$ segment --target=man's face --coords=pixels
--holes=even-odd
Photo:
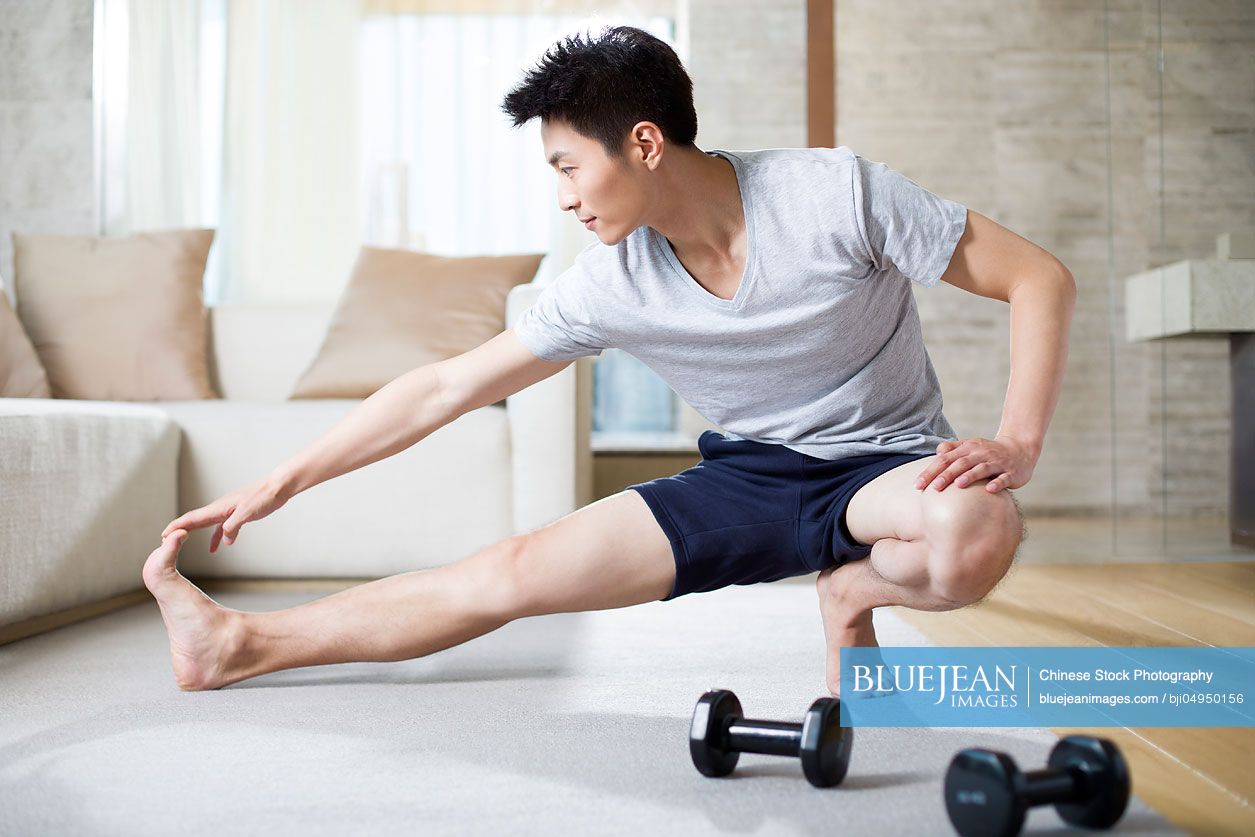
[[[546,161],[553,167],[557,180],[557,195],[561,211],[573,211],[581,223],[593,217],[590,228],[603,243],[613,245],[624,239],[639,226],[644,203],[641,185],[627,160],[612,160],[597,141],[579,134],[565,123],[556,121],[542,121],[541,134]]]

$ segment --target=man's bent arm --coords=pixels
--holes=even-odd
[[[1018,282],[1008,296],[1011,309],[1011,372],[1000,425],[996,435],[1015,439],[1028,447],[1035,458],[1040,456],[1047,429],[1059,399],[1068,352],[1068,338],[1076,295],[1076,284],[1070,273],[1063,269],[1060,273],[1048,273]]]

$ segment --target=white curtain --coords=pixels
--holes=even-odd
[[[555,173],[545,164],[538,119],[516,130],[499,107],[505,95],[553,42],[565,35],[611,23],[636,25],[669,41],[673,19],[628,8],[619,14],[586,14],[588,3],[538,3],[482,0],[454,13],[454,4],[416,0],[374,0],[362,28],[363,171],[366,200],[363,240],[381,246],[411,247],[451,255],[547,252],[536,281],[544,283],[570,265],[579,251],[597,238],[558,208]]]
[[[114,234],[161,227],[202,224],[218,188],[215,131],[215,109],[220,114],[221,96],[213,81],[222,71],[221,51],[223,0],[185,0],[179,3],[156,0],[101,0],[100,35],[106,40],[96,62],[96,97],[100,112],[98,141],[102,143],[105,199],[102,203],[101,231]]]
[[[223,249],[222,296],[233,301],[276,301],[335,300],[344,286],[359,246],[360,193],[358,171],[358,3],[354,0],[229,0],[228,51],[223,156],[225,175],[220,243]]]
[[[123,235],[138,231],[177,227],[218,227],[222,183],[221,148],[226,0],[98,0],[94,78],[99,226],[101,234]],[[221,248],[215,245],[206,272],[210,280],[215,276]],[[207,281],[207,297],[212,303],[212,281]]]
[[[104,21],[97,70],[102,231],[111,235],[171,226],[212,226],[218,230],[206,275],[206,302],[333,300],[342,289],[360,244],[416,248],[451,255],[546,252],[537,281],[549,281],[596,237],[558,209],[553,171],[544,163],[537,119],[515,130],[499,107],[504,96],[553,42],[563,35],[618,23],[639,26],[672,43],[682,0],[600,3],[583,0],[479,0],[473,3],[394,0],[98,0]]]
[[[574,261],[576,253],[597,238],[558,209],[555,177],[543,158],[538,119],[516,130],[501,109],[502,98],[553,42],[565,35],[607,24],[634,24],[672,42],[683,0],[604,5],[586,0],[480,0],[470,5],[428,0],[101,0],[104,24],[97,67],[103,232],[115,235],[161,227],[210,226],[218,229],[206,276],[206,302],[331,300],[340,294],[361,243],[459,255],[545,251],[538,282],[550,280]]]
[[[128,224],[137,229],[166,225],[191,225],[199,222],[203,208],[202,197],[216,184],[203,182],[201,139],[206,132],[201,97],[201,26],[221,4],[217,2],[170,3],[159,0],[145,0],[133,3],[129,18],[131,52],[128,85],[129,97],[126,190]]]

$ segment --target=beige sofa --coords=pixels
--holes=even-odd
[[[78,607],[142,588],[140,569],[169,521],[267,473],[331,428],[361,402],[357,399],[285,400],[320,344],[334,305],[222,304],[209,311],[211,375],[223,399],[199,401],[124,402],[0,398],[0,627]],[[446,564],[509,535],[534,529],[591,501],[591,358],[585,358],[505,402],[469,412],[402,453],[310,488],[268,518],[245,525],[236,544],[207,553],[211,529],[194,531],[181,552],[180,569],[189,577],[375,577]],[[530,284],[513,288],[507,302],[507,326],[533,302],[540,287]]]

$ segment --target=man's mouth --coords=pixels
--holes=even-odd
[[[584,226],[588,229],[591,229],[593,224],[596,220],[596,216],[591,216],[588,220],[584,222]]]

